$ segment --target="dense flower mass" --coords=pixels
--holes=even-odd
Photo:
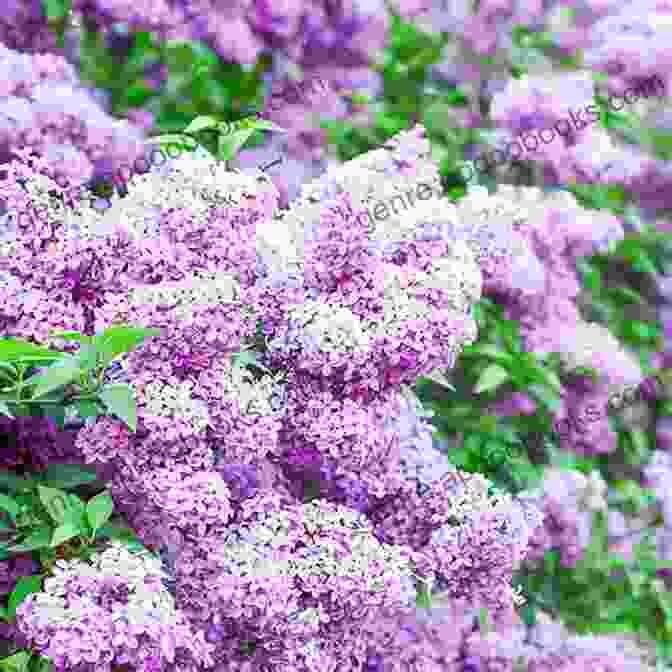
[[[471,188],[457,205],[445,198],[427,134],[418,124],[378,148],[306,182],[289,208],[280,208],[281,193],[263,174],[233,171],[206,155],[190,152],[149,173],[130,175],[123,194],[97,198],[81,184],[119,146],[136,151],[113,136],[89,136],[108,122],[85,105],[72,71],[57,57],[7,53],[9,111],[42,106],[49,112],[66,88],[82,119],[34,113],[44,128],[85,155],[66,182],[54,167],[47,140],[24,129],[19,144],[37,152],[19,151],[0,183],[0,333],[53,345],[52,331],[75,330],[91,335],[119,323],[160,330],[122,358],[106,376],[129,384],[138,406],[135,432],[112,413],[91,419],[61,446],[49,424],[30,426],[32,446],[22,439],[27,420],[0,418],[0,428],[17,434],[5,462],[42,468],[46,455],[83,461],[107,469],[114,504],[144,544],[162,559],[138,556],[113,543],[87,563],[58,560],[40,592],[28,597],[18,610],[17,630],[63,672],[118,671],[121,666],[140,672],[314,672],[514,672],[504,644],[522,600],[513,572],[558,547],[565,565],[574,563],[588,543],[591,511],[604,508],[601,480],[548,474],[541,497],[505,495],[486,477],[453,467],[433,443],[428,414],[410,388],[419,377],[450,369],[478,335],[476,305],[482,297],[496,298],[520,324],[523,348],[544,358],[557,354],[562,372],[560,418],[582,419],[586,407],[641,379],[639,367],[606,330],[583,319],[578,303],[577,259],[624,237],[618,217],[584,209],[568,194],[552,196],[529,187]],[[211,3],[77,1],[73,5],[106,30],[123,18],[133,30],[151,28],[168,40],[197,35],[237,62],[253,62],[267,41],[278,44],[308,70],[348,82],[348,70],[367,67],[382,25],[353,4],[313,3],[308,7],[241,3],[225,11]],[[559,648],[530,655],[535,670],[627,670],[617,656]],[[576,453],[607,452],[615,447],[607,417],[593,428],[563,437],[561,446]],[[414,606],[421,591],[451,608],[419,610]],[[489,639],[474,623],[486,611],[501,640]],[[485,3],[475,23],[493,29],[497,12]],[[517,128],[523,111],[504,104],[501,121]],[[20,558],[4,566],[10,579],[22,564]],[[473,47],[488,53],[492,34]],[[521,18],[518,4],[508,14]]]

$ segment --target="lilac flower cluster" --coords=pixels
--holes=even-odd
[[[80,83],[73,67],[61,56],[49,53],[30,54],[13,51],[0,43],[0,77],[2,84],[0,108],[2,112],[0,127],[0,160],[3,164],[11,160],[13,151],[29,149],[48,160],[51,176],[59,180],[68,179],[78,182],[90,179],[105,161],[115,167],[123,160],[131,160],[144,151],[141,130],[125,121],[113,119],[102,109],[89,90]]]
[[[604,211],[586,210],[567,192],[548,193],[536,188],[500,185],[494,195],[489,196],[484,188],[472,187],[457,209],[463,221],[482,220],[481,228],[487,231],[499,226],[507,227],[512,233],[508,247],[496,243],[496,239],[507,240],[503,234],[493,232],[491,248],[501,249],[483,267],[485,294],[504,306],[507,317],[518,321],[525,349],[543,358],[554,352],[560,356],[563,372],[560,388],[562,403],[555,422],[570,429],[560,435],[562,448],[580,454],[609,453],[616,448],[616,434],[610,427],[606,412],[596,419],[590,409],[605,408],[612,397],[642,382],[643,377],[639,364],[602,325],[587,322],[581,314],[578,301],[580,286],[576,268],[576,260],[599,250],[604,242],[619,241],[623,236],[623,225],[619,218]],[[595,379],[576,370],[591,368],[597,374]],[[499,206],[499,216],[488,216],[488,211],[496,213]],[[509,212],[503,209],[508,201]]]

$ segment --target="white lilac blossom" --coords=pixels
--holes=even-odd
[[[209,423],[209,418],[207,404],[203,401],[195,398],[191,395],[195,388],[193,382],[188,380],[179,382],[169,383],[153,380],[138,388],[139,415],[150,428],[154,425],[165,427],[172,421],[179,425],[184,433],[196,434],[205,430]]]
[[[226,170],[223,164],[210,157],[185,151],[181,156],[159,170],[141,174],[131,174],[126,185],[129,193],[123,198],[113,199],[110,207],[102,215],[103,221],[123,226],[135,239],[142,240],[150,231],[156,234],[162,213],[186,209],[192,218],[204,217],[213,207],[250,208],[259,212],[272,212],[277,202],[277,192],[270,181],[260,181],[251,176]]]
[[[313,340],[319,349],[326,352],[333,350],[339,351],[348,350],[366,350],[370,345],[371,337],[365,333],[360,319],[344,306],[335,306],[319,301],[306,301],[297,306],[291,307],[289,313],[290,319],[308,338]]]
[[[283,507],[263,513],[252,513],[259,508],[259,502],[254,499],[246,502],[243,507],[250,512],[244,523],[233,529],[225,544],[216,550],[216,559],[223,571],[215,583],[216,597],[232,604],[239,603],[245,586],[251,583],[256,586],[254,605],[242,604],[239,608],[242,619],[253,618],[258,608],[265,608],[264,621],[285,629],[290,623],[281,626],[283,615],[288,611],[296,616],[290,620],[293,629],[303,623],[305,634],[316,634],[319,623],[327,623],[345,606],[351,607],[353,615],[368,616],[365,604],[371,606],[395,605],[400,607],[412,604],[415,594],[412,578],[415,556],[409,549],[378,542],[366,517],[345,507],[321,501]],[[312,596],[316,608],[307,612],[297,608],[303,593],[303,599]],[[327,596],[333,592],[342,602],[340,606]]]
[[[258,416],[269,416],[274,414],[273,400],[279,393],[277,379],[269,375],[265,375],[257,380],[250,371],[242,367],[236,366],[225,367],[225,373],[221,381],[222,399],[237,403],[241,413],[245,415]]]
[[[140,307],[145,306],[172,307],[174,314],[177,319],[188,321],[193,314],[194,306],[201,306],[214,305],[221,303],[235,303],[239,297],[239,284],[235,276],[229,273],[204,271],[182,281],[160,283],[153,285],[147,285],[132,289],[129,305]]]

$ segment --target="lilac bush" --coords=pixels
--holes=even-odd
[[[150,549],[172,549],[176,604],[203,633],[235,620],[234,630],[215,639],[214,659],[234,670],[249,660],[310,669],[316,650],[337,662],[348,657],[356,670],[368,655],[358,627],[382,609],[407,609],[415,602],[416,583],[437,581],[438,588],[480,606],[484,598],[498,621],[510,616],[515,595],[509,586],[514,566],[523,559],[529,533],[495,540],[517,505],[488,496],[486,481],[430,469],[423,484],[410,464],[419,462],[414,441],[395,432],[396,417],[413,412],[402,392],[419,375],[452,363],[461,347],[476,337],[470,306],[480,293],[480,276],[474,252],[466,241],[399,237],[384,247],[357,219],[370,196],[301,203],[275,222],[304,252],[287,268],[272,269],[272,237],[258,238],[255,230],[267,231],[277,198],[268,184],[189,156],[158,174],[133,176],[126,198],[113,196],[104,211],[87,202],[84,190],[60,186],[25,163],[10,164],[10,175],[25,177],[26,190],[6,179],[2,193],[24,236],[3,259],[5,273],[37,293],[12,304],[15,311],[4,316],[8,330],[50,343],[52,329],[75,328],[88,333],[129,319],[141,326],[161,328],[162,335],[125,356],[120,364],[137,397],[138,427],[136,433],[112,417],[101,418],[79,430],[75,446],[86,461],[114,468],[111,484],[116,506]],[[60,649],[68,628],[38,634],[41,592],[27,604],[20,625],[65,670],[78,663],[76,651]],[[492,552],[483,556],[483,578],[477,587],[460,567],[445,563],[447,549],[462,544],[454,534],[477,535]],[[418,130],[399,139],[382,166],[398,160],[409,175],[428,176],[429,164],[411,163],[430,149]],[[254,344],[259,323],[264,325],[267,350],[262,368],[241,366],[237,358]],[[404,492],[424,522],[421,535],[402,520]],[[357,228],[344,244],[334,239],[334,204],[340,218]],[[127,652],[95,649],[99,664],[134,662]],[[67,300],[77,320],[68,322],[48,308]],[[238,564],[247,557],[267,560],[246,570]],[[325,266],[334,246],[344,263]],[[481,508],[491,527],[479,528],[475,517]],[[348,266],[348,248],[365,263]],[[242,641],[254,641],[254,653],[241,651]],[[171,656],[164,648],[145,657]],[[359,370],[348,361],[354,352],[359,359]],[[28,267],[45,272],[28,277]]]

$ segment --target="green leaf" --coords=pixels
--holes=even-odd
[[[31,657],[31,652],[23,650],[16,653],[4,659],[0,660],[0,669],[4,672],[26,672],[29,661]]]
[[[8,417],[13,418],[14,416],[12,415],[8,405],[3,401],[0,400],[0,414],[4,415]]]
[[[9,598],[8,607],[8,616],[14,621],[16,614],[16,609],[26,597],[30,594],[41,591],[42,575],[35,575],[33,576],[24,576],[19,579],[12,593]]]
[[[190,151],[194,150],[198,146],[198,142],[194,139],[186,135],[178,134],[163,134],[165,135],[156,136],[146,139],[145,142],[149,144],[168,145],[177,145]]]
[[[115,357],[128,352],[139,345],[148,337],[159,336],[161,332],[159,328],[145,328],[122,325],[111,327],[96,338],[96,343],[103,359],[103,363],[106,367]]]
[[[238,152],[255,132],[255,129],[246,129],[232,134],[228,136],[224,135],[220,135],[218,139],[218,157],[220,161],[227,161],[237,154]]]
[[[95,371],[97,367],[98,354],[96,346],[93,344],[83,344],[77,354],[77,356],[81,369],[85,371]]]
[[[0,493],[0,509],[8,512],[14,521],[19,512],[19,507],[17,503],[11,498],[6,495]]]
[[[483,371],[476,386],[474,391],[476,394],[480,394],[485,391],[493,390],[497,388],[509,378],[509,373],[507,370],[496,364],[492,364]]]
[[[113,510],[113,501],[109,493],[103,492],[88,502],[86,506],[86,515],[94,534],[100,526],[107,522],[111,515]]]
[[[278,132],[287,132],[285,128],[275,124],[269,120],[250,117],[234,123],[245,130],[268,130]]]
[[[86,504],[77,496],[70,493],[67,498],[67,504],[68,508],[66,513],[64,522],[70,522],[84,533],[89,533],[89,525],[86,513]]]
[[[80,374],[80,364],[77,358],[69,356],[67,358],[49,366],[46,372],[39,374],[28,379],[25,383],[37,385],[32,398],[35,399],[76,380]]]
[[[126,423],[134,433],[137,429],[137,407],[132,388],[126,384],[113,384],[105,387],[100,391],[99,396],[101,400],[105,405],[110,413],[113,413]]]
[[[101,415],[101,411],[98,405],[95,401],[82,400],[77,403],[77,416],[82,419],[92,418],[96,418]]]
[[[27,341],[19,339],[0,339],[0,360],[12,361],[22,359],[24,356],[31,355],[45,359],[59,359],[65,356],[63,353],[59,353],[43,347],[35,345]]]
[[[65,519],[65,513],[67,509],[67,493],[61,490],[39,485],[38,490],[40,500],[51,517],[57,523],[63,523]]]
[[[23,542],[8,549],[14,553],[24,553],[42,548],[49,547],[51,536],[51,528],[47,526],[43,526],[33,531]]]
[[[54,548],[59,546],[65,542],[81,534],[82,530],[71,522],[67,522],[54,529],[53,535],[50,546]]]
[[[97,479],[95,468],[83,465],[67,464],[51,464],[43,475],[44,483],[53,488],[67,489],[76,487],[83,484],[93,482]]]
[[[49,336],[56,338],[60,338],[66,340],[82,340],[83,337],[81,333],[76,331],[66,331],[62,332],[50,332]]]
[[[542,375],[545,380],[546,384],[559,394],[562,390],[561,382],[559,378],[555,372],[549,369],[542,369],[541,371]]]
[[[477,344],[479,345],[469,346],[464,350],[464,354],[469,355],[481,355],[502,361],[511,361],[512,357],[511,354],[493,345],[485,344]]]
[[[52,661],[48,659],[41,656],[38,657],[34,656],[31,660],[30,667],[30,672],[55,672],[55,667]]]
[[[195,134],[203,130],[217,128],[219,123],[217,119],[211,116],[198,116],[184,129],[183,133],[188,134]]]

